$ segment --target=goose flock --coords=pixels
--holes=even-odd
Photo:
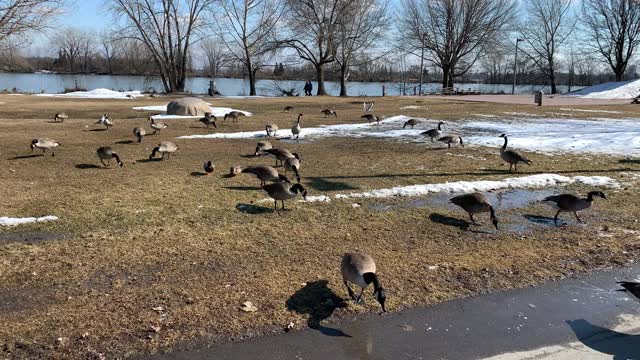
[[[254,157],[268,156],[275,159],[275,165],[235,166],[231,168],[229,176],[244,174],[252,175],[259,180],[260,187],[274,202],[274,213],[286,210],[284,202],[301,196],[306,201],[307,191],[301,182],[301,174],[302,160],[299,154],[282,147],[276,147],[269,141],[263,140],[256,144]],[[372,284],[375,298],[385,313],[386,293],[376,273],[376,265],[372,257],[364,253],[344,253],[340,268],[343,280],[349,295],[357,304],[363,302],[363,291]],[[585,199],[572,194],[561,194],[548,197],[542,200],[557,210],[553,220],[556,225],[561,212],[572,212],[578,221],[582,222],[577,213],[591,207],[595,197],[608,199],[602,191],[590,191]],[[489,213],[492,224],[498,230],[499,221],[494,207],[485,194],[475,192],[451,197],[450,202],[464,210],[468,215],[473,225],[477,225],[473,215]],[[499,152],[500,158],[509,165],[509,172],[518,170],[518,164],[532,165],[532,160],[514,150],[508,148],[508,134],[501,134],[504,143]],[[445,143],[449,149],[453,145],[465,146],[461,136],[453,134],[443,134],[444,122],[440,121],[435,128],[420,133],[434,142]],[[125,164],[118,153],[107,145],[96,149],[96,154],[103,167],[109,167],[113,159],[121,169]],[[161,141],[152,151],[148,158],[153,159],[169,160],[178,149],[177,145],[170,141]],[[45,156],[48,151],[55,157],[55,151],[61,144],[53,139],[45,138],[32,139],[30,146],[31,150],[40,149]],[[300,135],[303,131],[301,120],[305,114],[299,113],[295,122],[291,128],[291,139],[299,142]],[[368,122],[380,124],[381,118],[371,113],[373,102],[364,104],[365,114],[360,117]],[[209,128],[217,128],[217,119],[212,113],[206,112],[203,117],[196,120]],[[167,124],[150,116],[148,120],[154,135],[167,128]],[[108,130],[116,124],[107,114],[103,114],[96,123]],[[620,284],[629,292],[637,296],[640,294],[640,283],[625,282]],[[134,127],[133,134],[138,144],[142,142],[147,133],[143,127]],[[271,122],[265,126],[266,137],[276,137],[279,126]],[[214,161],[208,160],[201,163],[205,175],[211,175],[215,170]],[[229,119],[235,122],[246,113],[238,111],[232,111],[224,115],[223,121]],[[403,124],[402,129],[419,125],[421,121],[412,117]],[[64,113],[56,113],[53,118],[53,122],[63,122],[69,117]],[[321,111],[325,118],[331,116],[338,118],[334,109],[325,109]],[[360,292],[357,296],[349,284],[360,287]],[[288,114],[295,109],[291,106],[286,106],[283,111]],[[292,183],[288,176],[295,176],[296,183]],[[278,171],[278,167],[284,168],[284,175]]]

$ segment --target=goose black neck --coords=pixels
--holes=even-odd
[[[491,219],[495,219],[496,217],[495,211],[493,207],[493,206],[490,205],[489,207]]]
[[[598,192],[592,191],[593,192],[589,192],[587,197],[587,201],[592,202],[594,200],[594,196],[598,194]]]
[[[505,150],[506,150],[508,142],[507,136],[504,136],[504,143],[502,149]]]
[[[156,153],[159,151],[159,147],[154,147],[156,148],[153,148],[151,156],[154,157],[155,157]]]
[[[113,152],[112,153],[112,157],[115,158],[118,163],[120,163],[120,159],[117,153]]]
[[[377,291],[382,288],[382,287],[378,278],[376,274],[372,272],[368,272],[368,273],[363,274],[363,278],[366,284],[370,284],[373,283],[374,289],[374,291]]]
[[[438,125],[438,130],[443,130],[441,129],[442,123],[442,122],[439,122]]]

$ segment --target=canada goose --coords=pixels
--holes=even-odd
[[[420,122],[416,119],[412,119],[414,118],[410,119],[404,123],[403,128],[404,130],[406,127],[407,126],[411,126],[412,130],[414,127],[414,126],[418,124]]]
[[[166,142],[162,142],[152,150],[152,152],[149,157],[149,160],[153,159],[156,155],[156,153],[161,153],[162,155],[162,159],[164,159],[166,154],[167,155],[167,159],[170,159],[171,155],[178,149],[176,145],[175,144],[171,142],[165,141]]]
[[[155,130],[154,131],[153,134],[159,133],[162,129],[168,128],[168,125],[160,121],[155,120],[154,118],[150,116],[148,119],[150,122],[150,127]]]
[[[105,126],[107,131],[109,128],[114,126],[114,122],[113,121],[109,119],[107,114],[103,114],[100,119],[96,122],[96,124],[100,124]]]
[[[287,172],[290,171],[294,172],[296,176],[297,182],[300,183],[300,178],[299,171],[301,164],[300,158],[298,154],[296,153],[292,153],[293,157],[291,157],[285,160],[284,165],[283,163],[285,170],[285,175],[287,175]]]
[[[449,149],[451,146],[451,144],[455,144],[460,143],[461,146],[464,147],[463,140],[460,136],[454,135],[448,135],[438,139],[438,141],[447,144]]]
[[[284,109],[285,114],[286,113],[288,113],[293,110],[294,110],[294,107],[290,106],[286,106]]]
[[[285,210],[285,200],[293,199],[300,193],[306,201],[307,192],[305,188],[300,184],[295,184],[291,186],[285,182],[278,182],[262,186],[262,188],[270,197],[274,199],[274,203],[275,211],[278,212],[277,206],[277,202],[280,201],[282,202],[282,210]]]
[[[146,135],[146,131],[142,128],[137,127],[133,129],[133,133],[135,137],[136,135],[137,141],[138,143],[142,143],[142,140],[145,135]]]
[[[265,130],[266,132],[268,137],[275,136],[276,136],[277,132],[279,128],[277,124],[268,124],[265,126]]]
[[[637,301],[640,301],[640,284],[639,282],[627,281],[616,282],[619,284],[625,289],[621,289],[617,290],[620,291],[629,293],[635,297]]]
[[[214,164],[210,160],[203,163],[203,170],[205,171],[206,175],[208,175],[214,172],[215,168]]]
[[[282,165],[284,161],[291,157],[294,157],[293,153],[287,149],[281,148],[272,148],[264,151],[259,154],[262,155],[268,155],[273,157],[277,160],[275,166],[278,166],[278,160],[280,163],[280,165]]]
[[[117,153],[113,151],[110,147],[99,147],[96,152],[103,166],[108,167],[112,158],[115,158],[117,162],[118,166],[123,167],[124,165]],[[104,162],[104,160],[107,160],[107,163]]]
[[[127,94],[126,97],[131,100],[135,100],[137,98],[132,94]]]
[[[38,139],[33,139],[31,142],[30,147],[32,151],[33,152],[35,148],[41,149],[43,152],[43,156],[45,155],[47,150],[51,150],[52,152],[52,156],[55,156],[55,148],[61,145],[60,143],[51,139],[47,138],[40,138]]]
[[[68,117],[69,116],[65,113],[56,113],[53,119],[54,121],[55,122],[59,122],[57,121],[64,122]]]
[[[268,141],[261,141],[257,143],[255,151],[255,156],[259,156],[261,153],[271,149],[273,149],[273,148],[272,144]]]
[[[341,272],[344,283],[348,290],[349,296],[358,303],[363,302],[362,296],[364,291],[369,285],[373,283],[374,290],[373,294],[382,307],[382,311],[386,312],[385,304],[386,300],[386,293],[379,280],[376,274],[376,266],[372,257],[363,253],[344,253],[341,264]],[[357,298],[349,285],[349,282],[361,288],[361,291]]]
[[[572,194],[565,194],[550,196],[542,200],[558,210],[554,217],[554,222],[557,226],[558,215],[562,212],[573,212],[577,220],[582,223],[581,219],[578,217],[577,212],[591,207],[594,197],[597,196],[607,200],[607,198],[604,193],[600,191],[592,191],[588,193],[587,198],[580,198]]]
[[[454,197],[450,199],[450,202],[461,207],[468,213],[473,225],[476,225],[473,215],[478,213],[489,212],[492,222],[496,229],[498,229],[498,221],[493,207],[488,200],[484,194],[478,193],[471,193]]]
[[[237,111],[232,111],[226,114],[225,115],[223,120],[226,121],[227,117],[228,118],[235,122],[239,117],[246,116],[243,112]]]
[[[372,102],[363,102],[364,113],[365,112],[371,112],[373,109],[374,105],[374,101],[370,101]]]
[[[330,109],[326,109],[321,111],[325,116],[325,118],[332,115],[336,117],[337,119],[337,114],[335,110]]]
[[[257,166],[252,166],[242,169],[241,173],[246,173],[255,175],[261,182],[261,186],[265,185],[267,181],[274,182],[285,182],[290,183],[290,180],[286,176],[279,174],[277,170],[270,166],[262,165],[255,165]]]
[[[500,150],[500,155],[502,159],[510,165],[509,171],[511,171],[513,166],[515,166],[515,171],[517,171],[517,163],[524,163],[529,165],[533,162],[531,160],[515,151],[507,148],[508,139],[506,134],[501,134],[500,137],[504,138],[504,144]]]
[[[374,121],[378,123],[379,125],[380,121],[380,118],[372,114],[366,114],[362,116],[361,117],[361,118],[367,120],[369,124],[370,123]]]
[[[212,124],[214,128],[218,128],[217,127],[216,123],[217,119],[214,115],[209,112],[207,112],[203,118],[201,118],[198,120],[196,121],[202,122],[208,129]]]
[[[432,129],[425,131],[420,134],[428,136],[431,138],[431,142],[434,142],[434,139],[439,139],[440,135],[441,137],[442,131],[441,126],[445,124],[441,121],[438,124],[438,125],[437,129]]]
[[[300,120],[301,118],[304,114],[300,113],[298,116],[296,124],[291,128],[292,137],[293,136],[295,136],[296,142],[299,142],[299,136],[301,132]]]

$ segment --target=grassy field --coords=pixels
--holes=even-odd
[[[567,175],[605,175],[627,184],[619,189],[604,189],[609,198],[582,215],[587,225],[579,225],[567,214],[568,227],[519,226],[527,221],[521,214],[553,215],[553,211],[539,204],[499,212],[503,230],[495,232],[488,224],[487,216],[480,216],[483,227],[465,229],[454,225],[467,218],[463,211],[435,205],[407,206],[408,199],[366,199],[333,201],[329,203],[289,203],[285,214],[274,214],[269,203],[255,202],[265,198],[257,180],[246,175],[224,178],[231,165],[274,164],[270,158],[252,158],[256,140],[179,140],[176,136],[208,133],[201,123],[187,120],[168,120],[169,128],[137,145],[131,129],[144,125],[147,113],[131,110],[132,106],[164,104],[171,98],[125,100],[74,100],[2,95],[0,109],[0,215],[17,217],[55,215],[61,220],[0,229],[0,358],[51,358],[130,357],[284,331],[289,323],[303,329],[309,321],[350,317],[380,309],[367,291],[367,305],[340,304],[347,297],[338,269],[343,252],[362,250],[376,258],[380,278],[388,293],[388,310],[395,311],[506,288],[526,286],[601,267],[626,264],[640,254],[638,214],[640,198],[633,180],[640,166],[616,157],[575,155],[555,156],[527,153],[535,164],[522,168],[521,174],[545,172]],[[298,144],[273,142],[302,154],[302,182],[313,196],[407,185],[511,177],[494,148],[471,146],[441,152],[441,146],[365,138],[327,138]],[[266,122],[289,128],[298,111],[306,113],[302,126],[361,122],[362,98],[313,98],[285,99],[212,99],[212,104],[250,111],[256,116],[241,118],[237,123],[221,122],[217,131],[231,132],[263,129]],[[444,120],[451,125],[474,114],[500,114],[504,112],[555,113],[557,108],[425,100],[410,98],[375,98],[376,113],[389,116],[402,114]],[[30,156],[29,143],[34,137],[50,137],[62,143],[55,156]],[[102,169],[94,151],[105,144],[113,147],[123,158],[126,167]],[[146,161],[153,147],[162,140],[174,141],[180,149],[167,161]],[[105,111],[117,124],[110,131],[100,131],[94,122]],[[197,177],[204,159],[216,164],[216,174]],[[61,124],[49,121],[57,110],[69,113],[70,119]],[[639,117],[637,106],[615,106],[627,116]],[[340,117],[324,119],[319,110],[333,106]],[[259,311],[247,314],[239,309],[246,300],[256,305]],[[591,187],[572,185],[563,190],[586,193]],[[290,115],[281,111],[286,104],[297,107]],[[588,113],[576,113],[574,118],[594,116]]]

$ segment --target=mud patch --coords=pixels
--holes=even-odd
[[[0,233],[0,246],[1,246],[13,243],[19,243],[33,245],[45,242],[51,241],[55,241],[64,240],[72,237],[73,234],[57,232],[7,232],[3,233]]]

